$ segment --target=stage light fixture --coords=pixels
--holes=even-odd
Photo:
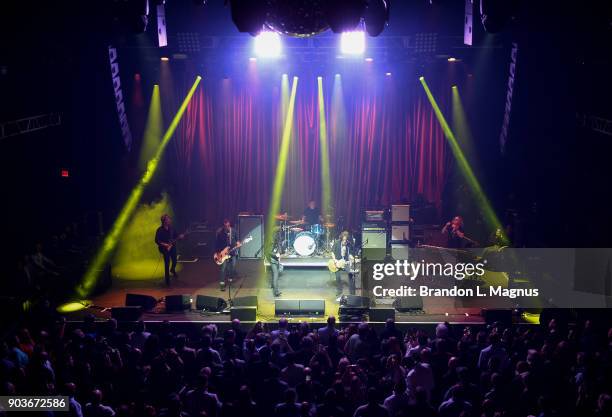
[[[257,58],[255,57],[250,57],[249,60],[251,62],[256,62],[257,60]]]
[[[365,57],[365,62],[373,62],[373,58],[369,57],[367,57],[366,59]]]
[[[502,30],[511,16],[512,12],[512,2],[507,0],[481,0],[480,5],[480,13],[481,21],[485,30],[490,33],[497,33]]]
[[[458,59],[454,57],[450,57],[446,60],[449,62],[456,62],[457,60]]]
[[[159,59],[164,62],[165,62],[169,61],[169,57],[164,56]]]
[[[278,33],[270,31],[262,31],[255,37],[254,44],[254,50],[255,54],[259,57],[271,58],[275,58],[280,56],[282,50],[282,46],[280,36]]]
[[[230,3],[231,14],[232,20],[239,31],[249,33],[254,36],[258,34],[262,30],[266,17],[266,2],[259,0],[231,0]]]
[[[389,77],[390,76],[393,74],[391,72],[387,72],[385,75]]]
[[[348,55],[362,55],[365,51],[365,33],[362,31],[351,31],[349,32],[343,32],[341,35],[341,53]]]
[[[377,36],[383,31],[389,20],[389,0],[369,0],[365,10],[364,21],[366,30],[370,36]]]

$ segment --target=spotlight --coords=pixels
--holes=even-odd
[[[254,50],[255,54],[260,57],[272,58],[280,56],[281,52],[281,41],[280,36],[278,33],[270,31],[262,31],[255,37],[255,41]]]
[[[451,89],[452,88],[453,89],[457,89],[457,86],[456,85],[452,85]]]
[[[249,60],[251,62],[256,62],[257,60],[257,58],[255,57],[250,57]]]
[[[390,72],[386,72],[385,76],[386,74],[386,76],[390,76],[393,74]]]
[[[343,54],[354,55],[362,55],[365,51],[365,33],[362,31],[352,31],[348,32],[343,32],[341,36],[341,51]]]
[[[364,61],[369,62],[373,62],[373,58],[369,57],[368,57],[364,59],[366,60]]]
[[[454,57],[450,57],[446,60],[449,62],[456,62],[457,60],[458,59]]]
[[[419,81],[423,81],[424,79],[423,75],[422,77],[421,75],[419,78]]]
[[[164,56],[160,58],[160,60],[165,62],[169,61],[169,57]]]

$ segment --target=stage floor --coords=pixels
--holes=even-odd
[[[195,262],[179,263],[179,278],[173,278],[169,287],[165,285],[163,278],[163,265],[153,261],[113,266],[113,285],[102,294],[95,296],[91,300],[95,306],[107,308],[125,305],[125,294],[132,293],[149,295],[159,299],[167,295],[181,294],[190,295],[193,300],[192,309],[187,311],[166,313],[163,303],[159,303],[155,310],[143,314],[144,321],[153,321],[226,322],[230,320],[230,313],[212,313],[202,312],[195,309],[195,299],[198,294],[228,299],[229,289],[223,292],[219,288],[219,268],[211,259],[201,259]],[[339,303],[336,296],[335,276],[323,267],[285,267],[279,279],[279,288],[282,294],[278,299],[325,299],[325,316],[293,317],[297,321],[324,322],[328,315],[338,316]],[[238,261],[237,270],[238,276],[231,284],[231,297],[257,296],[258,302],[257,319],[266,322],[276,322],[280,318],[275,315],[275,298],[270,287],[270,272],[266,270],[262,260],[243,259]],[[479,307],[457,307],[454,298],[438,298],[434,306],[425,304],[422,312],[410,313],[396,312],[396,322],[401,323],[432,323],[444,321],[462,323],[484,323]],[[69,314],[69,318],[79,321],[85,313],[90,312],[101,318],[110,317],[110,310],[103,311],[98,308],[91,308]],[[348,282],[343,282],[345,294],[348,294]],[[366,295],[359,288],[356,295]]]

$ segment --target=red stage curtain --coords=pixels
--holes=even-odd
[[[397,87],[390,83],[354,83],[344,86],[342,112],[332,105],[332,79],[324,84],[333,205],[336,215],[344,216],[349,225],[358,226],[361,210],[368,207],[387,206],[395,202],[412,200],[419,195],[439,206],[451,162],[451,155],[440,127],[421,87],[416,82],[407,89]],[[190,207],[190,215],[216,223],[225,217],[234,217],[240,210],[267,214],[281,138],[280,85],[265,89],[259,84],[226,79],[205,82],[197,91],[188,107],[175,139],[178,201]],[[282,208],[298,217],[311,197],[321,202],[321,174],[319,140],[319,115],[316,78],[311,81],[300,79],[296,97],[293,129]]]

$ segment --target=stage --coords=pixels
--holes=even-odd
[[[218,266],[210,259],[199,259],[194,261],[179,263],[179,278],[173,278],[169,287],[165,285],[163,278],[163,262],[149,261],[114,266],[112,285],[104,292],[91,298],[92,307],[68,314],[70,320],[79,320],[89,312],[102,319],[110,317],[110,307],[125,306],[125,298],[127,293],[150,295],[159,301],[155,309],[144,313],[142,317],[144,321],[201,322],[230,322],[230,312],[220,313],[198,311],[195,307],[196,295],[205,295],[229,300],[230,288],[225,291],[220,291],[218,281]],[[274,297],[270,286],[271,274],[264,264],[263,260],[245,259],[239,260],[237,266],[237,277],[231,284],[231,297],[257,296],[257,320],[269,323],[277,322],[280,317],[275,315],[275,300],[293,300],[297,299],[325,300],[325,315],[293,316],[289,319],[296,321],[324,322],[329,315],[338,316],[339,301],[336,295],[335,276],[328,271],[326,267],[312,265],[322,265],[324,260],[317,258],[302,260],[293,259],[285,267],[279,278],[280,297]],[[438,298],[435,305],[425,302],[422,310],[408,313],[395,311],[395,318],[397,323],[436,323],[445,321],[459,323],[470,323],[479,324],[485,322],[478,307],[458,307],[454,298]],[[179,312],[166,312],[163,297],[177,294],[189,295],[192,300],[192,309]],[[378,304],[377,307],[390,307],[391,300],[382,300],[387,304]],[[344,294],[348,294],[348,281],[343,281]],[[358,283],[357,295],[361,295],[361,287]]]

